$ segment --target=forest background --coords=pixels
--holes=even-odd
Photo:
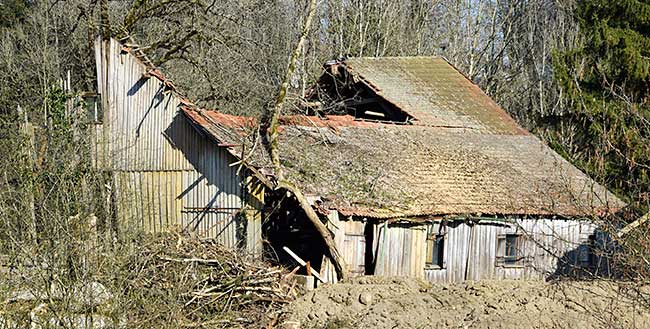
[[[70,104],[81,91],[96,91],[93,42],[96,36],[131,37],[189,99],[201,106],[232,114],[259,116],[272,108],[287,69],[287,59],[298,42],[307,12],[308,0],[135,0],[131,1],[85,0],[0,0],[0,248],[1,260],[20,270],[16,285],[49,294],[54,283],[70,293],[66,303],[77,300],[79,282],[101,282],[116,295],[112,309],[103,312],[118,320],[124,313],[135,312],[135,325],[158,323],[172,325],[179,321],[213,321],[214,309],[224,313],[228,305],[191,304],[186,296],[197,284],[185,276],[196,269],[160,263],[158,253],[172,242],[125,235],[93,236],[114,224],[108,174],[94,169],[88,158],[88,140],[79,134],[90,123],[70,115]],[[645,214],[650,206],[650,0],[321,0],[307,38],[301,47],[283,111],[300,111],[301,96],[320,74],[326,61],[344,57],[367,56],[443,56],[482,88],[522,125],[630,205],[627,217],[611,220],[612,230]],[[650,241],[647,224],[619,240],[618,261],[626,270],[625,277],[643,286],[650,274]],[[0,274],[0,297],[13,288]],[[30,314],[32,307],[23,312],[7,311],[6,304],[0,314]],[[244,270],[223,275],[247,278]]]
[[[580,168],[615,192],[642,214],[650,205],[649,87],[650,81],[650,1],[636,0],[599,1],[571,0],[323,0],[318,3],[317,16],[301,52],[296,72],[291,81],[290,103],[296,104],[304,90],[310,86],[321,72],[324,61],[344,57],[367,56],[444,56],[498,102],[524,127],[532,131]],[[92,40],[105,28],[99,25],[102,5],[109,14],[109,33],[114,36],[132,35],[155,63],[198,105],[229,113],[258,116],[271,104],[286,69],[286,60],[298,37],[307,6],[307,1],[269,0],[172,0],[98,1],[94,0],[40,1],[2,0],[0,6],[0,127],[2,155],[16,151],[9,140],[20,106],[34,123],[45,121],[45,101],[68,70],[72,74],[73,91],[92,91],[96,89]]]

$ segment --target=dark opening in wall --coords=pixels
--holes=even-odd
[[[91,92],[85,92],[80,94],[80,98],[83,103],[84,108],[86,116],[90,123],[99,124],[103,123],[103,109],[101,103],[101,95],[97,93]]]
[[[280,264],[292,268],[300,265],[282,247],[287,247],[303,260],[309,262],[312,269],[320,273],[323,257],[326,253],[326,247],[321,237],[307,217],[298,203],[294,198],[281,193],[271,193],[265,196],[266,200],[270,200],[264,214],[264,220],[262,227],[265,239],[264,253],[268,259],[276,261]],[[305,266],[300,268],[298,274],[306,274]]]

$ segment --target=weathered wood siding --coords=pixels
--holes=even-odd
[[[259,216],[238,212],[248,204],[249,196],[243,182],[248,181],[248,174],[244,169],[237,176],[237,167],[229,166],[237,160],[226,151],[197,133],[177,109],[181,101],[177,94],[165,89],[164,83],[155,77],[146,77],[147,69],[136,57],[122,50],[121,44],[115,40],[104,41],[97,39],[96,44],[96,57],[98,81],[98,90],[101,95],[104,118],[103,123],[96,127],[97,145],[95,155],[97,166],[113,172],[114,182],[118,191],[118,214],[121,222],[141,221],[140,225],[149,231],[158,232],[175,225],[193,231],[203,236],[216,238],[226,246],[259,245],[259,241],[247,241],[246,235],[261,231]]]
[[[426,267],[426,225],[374,224],[375,239],[373,248],[375,263],[374,274],[422,277],[431,282],[457,282],[466,280],[523,279],[541,279],[555,274],[561,258],[569,262],[577,261],[578,250],[588,242],[590,236],[596,232],[596,226],[590,222],[571,220],[528,219],[510,223],[499,221],[489,221],[483,220],[473,226],[460,221],[448,223],[444,243],[445,268],[435,269]],[[522,234],[525,241],[522,250],[525,261],[519,265],[497,265],[497,236],[511,233]],[[438,231],[439,223],[434,223],[434,231]],[[343,250],[344,255],[349,251]]]
[[[331,211],[328,220],[327,226],[334,234],[334,240],[346,263],[350,276],[357,276],[364,275],[366,267],[365,260],[366,241],[365,232],[366,222],[347,220],[340,220],[339,215],[337,211]],[[328,280],[328,282],[334,283],[338,281],[335,270],[329,259],[325,257],[321,266],[321,275]]]
[[[372,249],[376,251],[374,259],[375,263],[374,273],[377,275],[392,276],[400,276],[423,277],[424,265],[426,249],[426,227],[422,225],[380,224],[375,226],[375,237],[376,247]]]

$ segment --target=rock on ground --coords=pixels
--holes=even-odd
[[[416,279],[366,276],[354,279],[350,282],[324,286],[306,294],[284,308],[286,313],[280,323],[289,328],[518,328],[650,328],[650,309],[642,307],[635,290],[620,289],[627,284],[607,282],[574,282],[546,283],[538,281],[490,281],[432,285]]]

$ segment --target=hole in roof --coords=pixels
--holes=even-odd
[[[381,97],[373,90],[361,81],[355,81],[345,68],[343,63],[337,62],[337,63],[326,65],[325,71],[313,89],[309,91],[306,97],[312,106],[307,109],[310,115],[342,115],[347,114],[361,120],[396,123],[410,123],[414,118],[401,110]]]

